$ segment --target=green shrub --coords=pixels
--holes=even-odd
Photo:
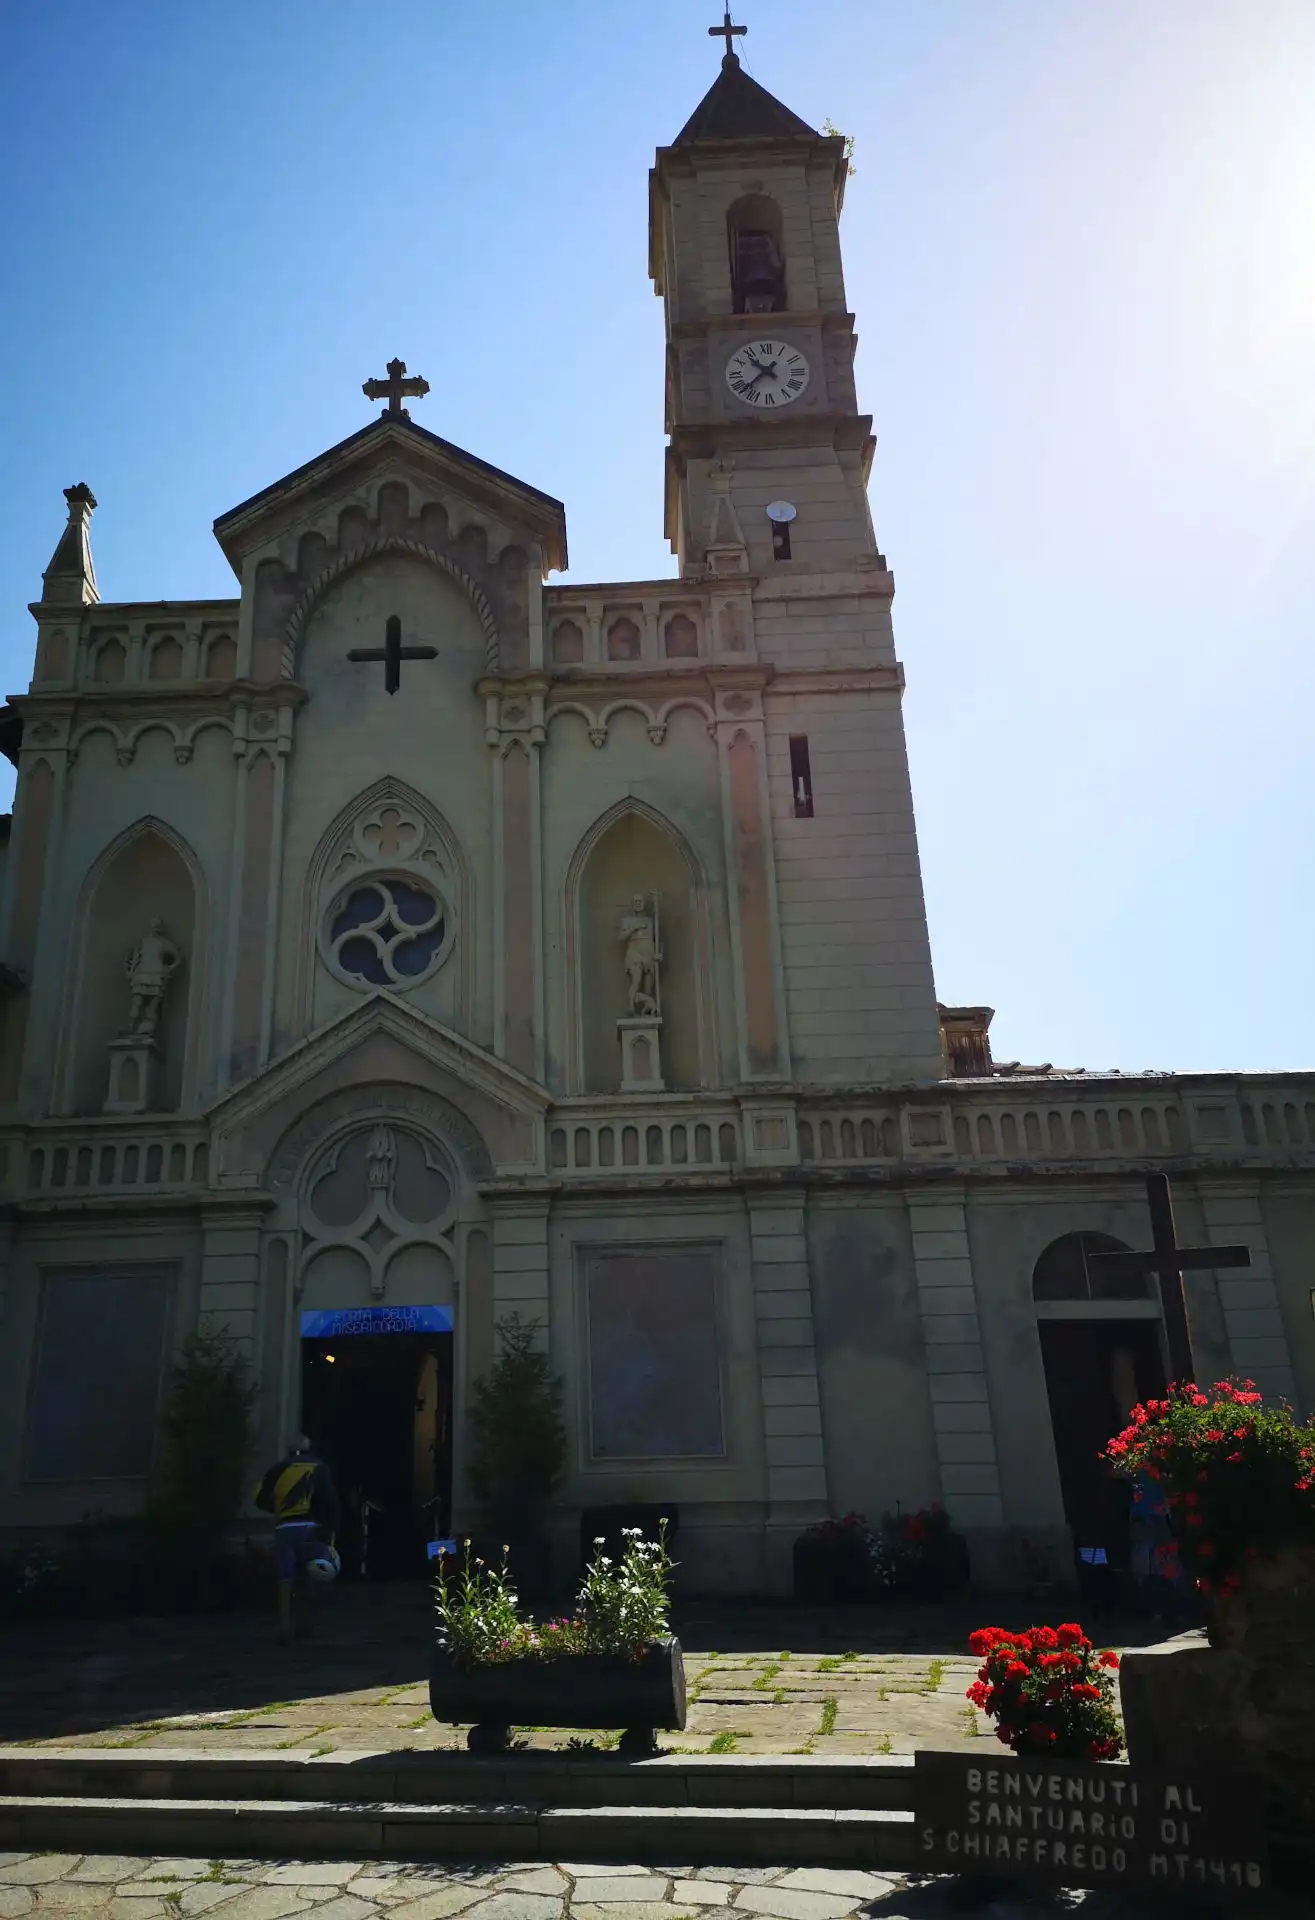
[[[471,1439],[470,1478],[473,1493],[489,1530],[503,1538],[522,1541],[536,1530],[566,1461],[567,1431],[562,1415],[563,1382],[552,1371],[548,1356],[535,1345],[540,1323],[513,1314],[498,1322],[499,1352],[489,1372],[474,1385],[469,1418]]]
[[[213,1559],[244,1503],[253,1438],[252,1417],[256,1396],[245,1355],[227,1329],[204,1321],[185,1342],[168,1378],[156,1467],[146,1509],[147,1537],[155,1558],[178,1565],[195,1565]]]

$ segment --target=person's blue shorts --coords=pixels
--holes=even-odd
[[[288,1522],[275,1527],[275,1541],[277,1578],[281,1581],[294,1581],[321,1545],[320,1528],[313,1522]]]

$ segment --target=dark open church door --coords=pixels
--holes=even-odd
[[[1125,1424],[1129,1408],[1138,1401],[1162,1394],[1166,1385],[1157,1320],[1042,1320],[1039,1328],[1065,1513],[1078,1553],[1103,1551],[1107,1565],[1125,1571],[1130,1561],[1129,1524],[1130,1490],[1100,1457],[1110,1438]]]
[[[441,1332],[333,1336],[303,1339],[303,1425],[334,1475],[343,1515],[338,1543],[345,1577],[379,1579],[418,1577],[427,1573],[427,1540],[447,1536],[450,1524],[452,1449],[452,1334]]]
[[[1050,1244],[1035,1263],[1033,1287],[1065,1516],[1071,1531],[1080,1576],[1087,1584],[1104,1585],[1130,1566],[1130,1486],[1114,1476],[1101,1454],[1137,1402],[1163,1394],[1166,1384],[1161,1318],[1144,1274],[1107,1271],[1089,1262],[1089,1254],[1123,1251],[1122,1243],[1102,1233],[1073,1233]],[[1102,1577],[1102,1566],[1115,1571]]]

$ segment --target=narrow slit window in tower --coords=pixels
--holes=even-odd
[[[812,818],[814,813],[809,744],[806,736],[790,736],[789,748],[794,816],[801,818]]]

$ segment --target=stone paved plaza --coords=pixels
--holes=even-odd
[[[324,1920],[442,1920],[468,1914],[478,1920],[709,1920],[718,1912],[739,1920],[936,1920],[962,1910],[954,1883],[941,1879],[918,1882],[874,1873],[803,1868],[593,1866],[581,1863],[461,1865],[383,1862],[207,1860],[43,1853],[0,1855],[0,1920],[188,1920],[214,1912],[217,1920],[288,1920],[305,1913]],[[1078,1911],[1082,1920],[1160,1920],[1169,1915],[1252,1916],[1252,1920],[1301,1920],[1312,1907],[1277,1896],[1253,1897],[1242,1907],[1108,1894],[1015,1896],[1003,1891],[970,1909],[983,1920],[1045,1920]]]
[[[429,1717],[424,1679],[429,1623],[423,1591],[344,1590],[332,1596],[315,1641],[281,1651],[261,1615],[65,1624],[6,1635],[0,1643],[0,1742],[44,1747],[300,1753],[452,1747],[462,1736]],[[0,1919],[187,1920],[223,1908],[222,1920],[283,1920],[312,1911],[318,1920],[443,1920],[468,1913],[489,1920],[698,1920],[716,1910],[768,1920],[934,1920],[960,1910],[952,1882],[811,1867],[648,1867],[587,1864],[210,1860],[0,1853]],[[963,1651],[973,1619],[926,1609],[904,1617],[855,1608],[821,1613],[766,1608],[690,1610],[681,1623],[692,1697],[688,1729],[668,1744],[696,1752],[896,1753],[991,1739],[962,1698],[972,1664]],[[970,1909],[990,1920],[1036,1920],[1080,1910],[1082,1920],[1133,1920],[1206,1909],[1121,1894],[1016,1897],[1005,1891]],[[1309,1920],[1313,1905],[1274,1896],[1237,1908],[1259,1920]],[[570,1737],[559,1730],[520,1730],[531,1746],[561,1746]],[[1099,1638],[1116,1642],[1131,1635],[1127,1622]]]
[[[314,1641],[279,1650],[270,1623],[258,1614],[52,1626],[7,1637],[0,1665],[0,1744],[319,1752],[412,1748],[430,1750],[463,1745],[464,1731],[435,1723],[428,1710],[426,1668],[432,1629],[424,1587],[345,1589],[328,1594]],[[665,1743],[688,1752],[883,1754],[993,1742],[984,1718],[970,1710],[963,1694],[976,1668],[966,1651],[968,1631],[991,1615],[979,1602],[971,1613],[926,1608],[901,1614],[860,1606],[819,1612],[786,1607],[692,1608],[679,1622],[690,1700],[687,1729]],[[532,1747],[563,1746],[571,1736],[559,1730],[522,1728],[519,1735]],[[1126,1621],[1107,1637],[1117,1644],[1130,1635]],[[592,1738],[605,1748],[617,1735],[600,1729]],[[1026,1621],[1013,1606],[1009,1624]]]

